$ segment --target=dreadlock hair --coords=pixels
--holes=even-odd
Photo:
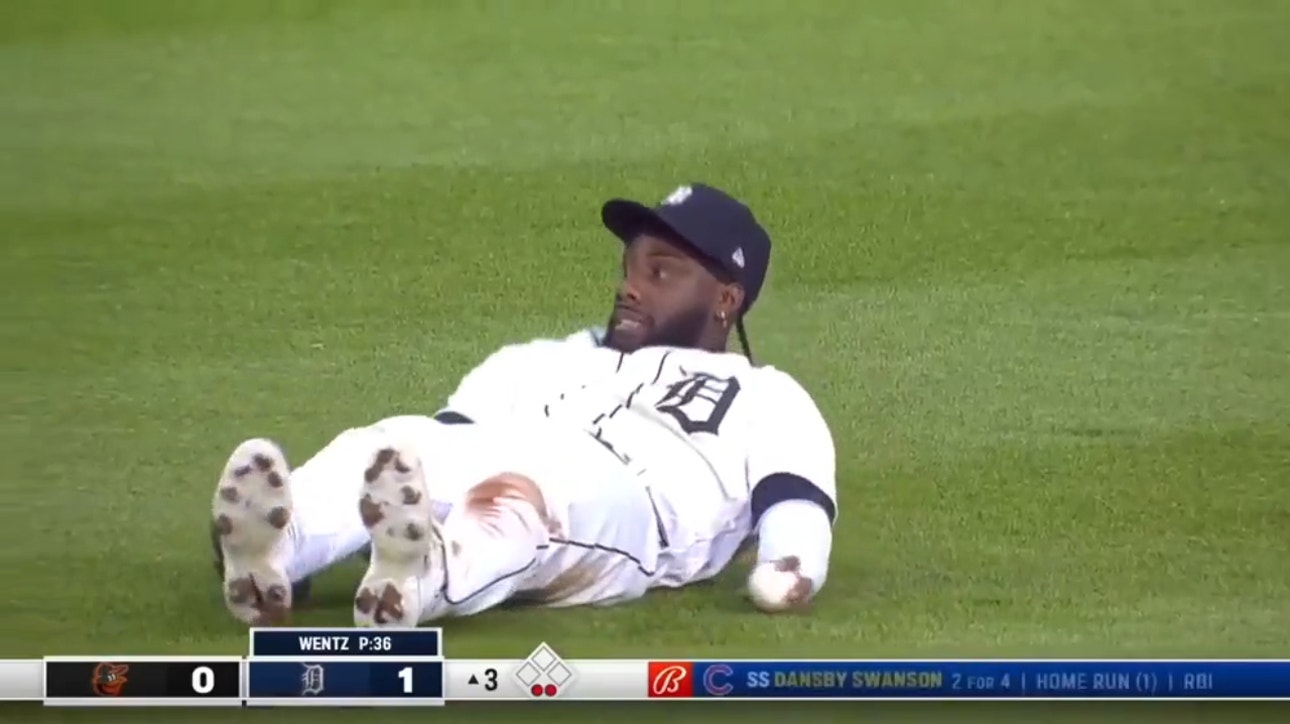
[[[731,284],[736,283],[735,277],[728,269],[712,259],[712,258],[696,252],[694,258],[719,281],[724,284]],[[743,315],[747,312],[750,305],[745,302],[739,309],[735,322],[736,333],[742,349],[750,364],[755,365],[743,319]],[[671,238],[678,238],[668,228],[659,233],[667,235]],[[682,238],[679,242],[686,248],[693,249],[693,246]]]
[[[755,363],[750,346],[742,315],[735,321],[736,331],[741,346],[745,355],[748,359],[751,365],[755,366]]]

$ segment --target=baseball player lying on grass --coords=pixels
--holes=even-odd
[[[257,626],[284,621],[292,604],[292,585],[372,544],[371,561],[354,599],[354,619],[359,626],[403,626],[477,613],[511,600],[553,606],[606,605],[638,598],[651,588],[681,586],[715,576],[755,536],[758,562],[748,582],[752,599],[764,611],[785,611],[806,603],[825,584],[836,512],[835,453],[829,429],[810,396],[787,373],[751,363],[741,319],[758,297],[769,263],[771,240],[746,206],[712,187],[694,185],[680,188],[655,209],[631,201],[611,200],[601,210],[605,225],[624,242],[623,278],[604,340],[542,340],[502,348],[465,377],[443,411],[434,417],[400,416],[344,432],[293,472],[277,445],[265,439],[249,439],[233,451],[213,496],[213,519],[227,608],[240,620]],[[731,326],[737,328],[746,355],[725,352]]]

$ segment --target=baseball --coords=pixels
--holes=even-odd
[[[749,577],[747,585],[749,595],[756,607],[763,612],[770,613],[782,612],[790,607],[788,599],[790,593],[799,580],[795,572],[779,570],[774,562],[763,562],[755,566]]]

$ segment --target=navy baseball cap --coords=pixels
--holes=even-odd
[[[677,188],[655,208],[635,201],[619,199],[607,201],[602,208],[602,220],[606,228],[626,244],[641,233],[656,229],[670,232],[711,262],[728,273],[734,281],[743,287],[745,294],[743,312],[748,312],[759,295],[767,274],[771,249],[771,238],[747,206],[721,190],[701,183],[695,183]]]

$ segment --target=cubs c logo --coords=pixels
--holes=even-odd
[[[732,668],[725,664],[715,664],[708,667],[704,673],[704,688],[707,693],[713,696],[725,696],[731,693],[734,687],[728,683],[728,679],[732,676],[733,672]]]

